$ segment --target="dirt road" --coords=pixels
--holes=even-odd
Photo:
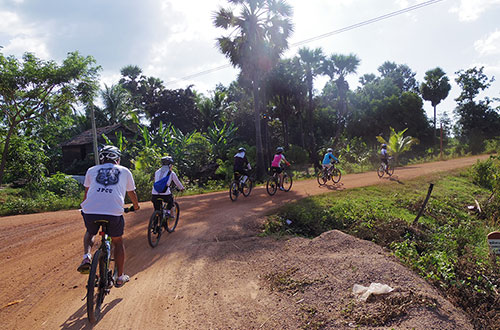
[[[180,197],[181,219],[175,233],[163,236],[158,248],[153,249],[147,244],[146,227],[153,208],[151,203],[142,203],[140,212],[125,215],[126,271],[132,280],[122,288],[112,290],[105,300],[101,319],[94,329],[295,329],[321,323],[326,328],[347,328],[351,326],[339,317],[352,298],[350,291],[355,283],[368,285],[372,282],[381,282],[404,290],[411,289],[437,300],[437,309],[417,308],[397,323],[398,328],[472,329],[462,312],[456,309],[425,282],[400,265],[394,258],[374,244],[333,231],[313,240],[300,239],[282,240],[256,237],[262,217],[276,207],[307,196],[342,189],[378,184],[398,184],[391,180],[378,179],[375,172],[343,176],[342,185],[331,189],[318,186],[315,180],[297,181],[289,193],[278,192],[274,197],[268,196],[263,187],[257,187],[248,198],[240,197],[237,202],[231,202],[226,192]],[[84,302],[86,278],[76,272],[82,253],[83,220],[77,210],[15,216],[0,218],[0,329],[89,329]],[[477,156],[396,169],[395,179],[402,181],[430,173],[468,166],[489,156]],[[288,270],[295,281],[302,279],[312,290],[292,294],[271,292],[266,276]]]

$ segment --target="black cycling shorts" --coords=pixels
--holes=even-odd
[[[86,214],[82,211],[81,213],[84,219],[85,226],[88,233],[92,235],[96,235],[99,229],[100,225],[96,224],[95,221],[100,220],[107,220],[108,222],[107,229],[108,227],[108,235],[112,237],[122,237],[124,230],[124,219],[123,215],[119,216],[110,215],[92,214]]]

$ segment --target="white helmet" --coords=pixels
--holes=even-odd
[[[164,156],[166,157],[162,157],[161,160],[162,165],[170,165],[174,163],[174,161],[172,157],[170,156]]]
[[[99,159],[101,163],[103,163],[107,161],[112,161],[116,162],[121,158],[121,154],[120,150],[116,147],[111,145],[106,145],[101,148],[99,152]]]
[[[333,149],[332,148],[328,148],[327,150],[328,154],[329,152],[333,152]]]

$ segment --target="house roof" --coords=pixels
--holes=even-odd
[[[83,145],[88,144],[93,142],[92,129],[88,129],[90,130],[85,131],[69,140],[61,144],[61,147],[68,146],[72,146]],[[96,129],[98,140],[102,134],[107,134],[116,130],[122,128],[126,129],[130,131],[127,127],[119,123],[108,126],[102,127]]]

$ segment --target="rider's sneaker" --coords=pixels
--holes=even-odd
[[[284,191],[286,190],[282,187],[280,187],[278,188],[282,191]]]
[[[78,266],[77,271],[81,273],[82,274],[88,274],[90,270],[91,266],[91,257],[90,259],[87,255],[83,260],[79,267]]]

